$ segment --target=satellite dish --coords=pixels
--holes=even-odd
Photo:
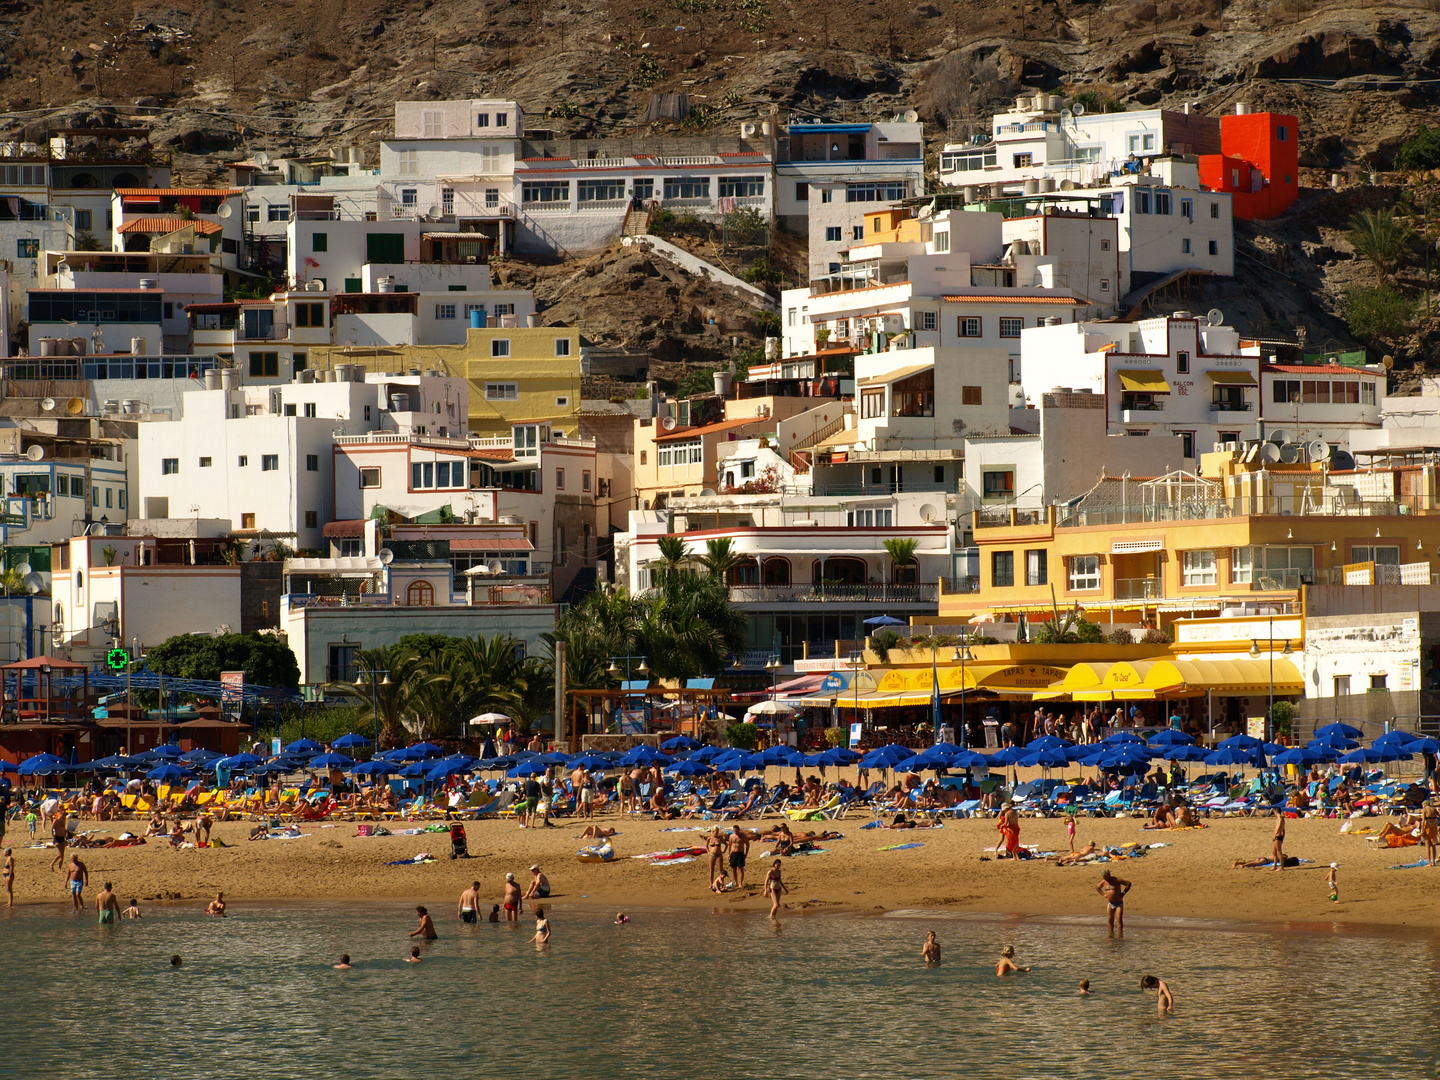
[[[1281,459],[1281,448],[1279,444],[1267,442],[1262,447],[1260,453],[1261,458],[1267,463],[1278,463]]]
[[[1330,465],[1331,469],[1339,471],[1350,471],[1355,469],[1356,465],[1355,460],[1349,452],[1336,449],[1333,454],[1330,461]]]
[[[1260,443],[1251,443],[1246,445],[1244,455],[1242,459],[1245,463],[1249,464],[1254,463],[1259,455],[1260,449]]]
[[[1077,102],[1072,105],[1071,110],[1074,116],[1078,118],[1084,115],[1086,110],[1084,104]]]
[[[502,565],[498,559],[492,559],[488,564],[489,571],[493,575],[498,575],[503,573],[503,569]]]
[[[905,110],[903,116],[904,122],[912,124],[918,122],[919,118],[918,112],[915,109]]]
[[[33,571],[33,567],[27,562],[22,562],[13,568],[22,578],[30,575]]]
[[[1315,462],[1325,461],[1330,457],[1331,449],[1329,445],[1325,440],[1318,438],[1307,443],[1305,449],[1310,461]]]
[[[662,422],[662,426],[665,431],[673,431],[677,426],[677,420],[672,416],[666,416]]]
[[[256,164],[262,167],[266,166],[270,163],[271,159],[267,152],[259,151],[253,155],[253,159]]]
[[[37,445],[32,445],[26,452],[26,457],[32,461],[39,461],[43,459],[45,455],[44,447]]]
[[[394,559],[394,551],[387,547],[379,550],[378,557],[383,565],[390,565]]]
[[[919,511],[923,521],[930,523],[934,521],[938,516],[938,511],[932,504],[926,503],[921,506]]]
[[[1282,444],[1289,441],[1288,434],[1283,430],[1276,430],[1270,434],[1268,441],[1274,444]]]
[[[86,403],[84,399],[77,397],[73,397],[68,399],[65,406],[66,412],[72,415],[81,415],[85,410]]]
[[[233,207],[227,202],[227,203],[222,204],[217,212],[217,216],[223,219],[227,219],[233,215]]]
[[[29,594],[34,595],[40,593],[44,587],[44,581],[41,575],[32,571],[24,576],[23,584]]]
[[[40,407],[43,411],[49,412],[54,410],[57,404],[54,398],[46,397],[41,400]]]
[[[1300,453],[1300,449],[1297,444],[1287,443],[1279,447],[1279,461],[1282,463],[1291,464],[1296,463],[1299,459]]]
[[[1217,308],[1212,308],[1207,313],[1206,319],[1209,325],[1214,326],[1218,326],[1223,324],[1224,318],[1223,312]]]
[[[1062,110],[1060,114],[1062,119],[1062,120],[1069,119],[1073,118],[1073,112],[1067,108]]]
[[[714,497],[717,493],[714,488],[704,487],[700,493],[701,497]]]

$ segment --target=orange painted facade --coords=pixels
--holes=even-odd
[[[1238,219],[1257,220],[1276,217],[1290,207],[1298,198],[1298,120],[1293,114],[1255,113],[1220,117],[1222,153],[1199,156],[1200,183],[1211,190],[1233,194],[1233,217]]]

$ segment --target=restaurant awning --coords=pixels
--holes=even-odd
[[[1159,393],[1172,393],[1171,387],[1165,380],[1162,370],[1157,369],[1122,369],[1117,372],[1121,382],[1122,390],[1130,392]]]
[[[1224,385],[1257,386],[1256,380],[1248,371],[1226,370],[1208,370],[1205,375],[1215,383]]]
[[[1177,696],[1186,692],[1211,692],[1224,695],[1269,693],[1271,686],[1271,659],[1267,657],[1220,660],[1158,660],[1150,665],[1144,680],[1144,687],[1159,696]],[[1302,674],[1291,660],[1283,657],[1274,657],[1273,662],[1274,692],[1279,695],[1295,695],[1305,692]]]

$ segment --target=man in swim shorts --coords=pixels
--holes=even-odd
[[[744,889],[745,863],[750,841],[744,830],[740,826],[733,827],[727,842],[728,862],[737,889]]]
[[[503,904],[507,922],[517,922],[522,904],[521,891],[516,883],[513,873],[506,873],[505,880]]]
[[[474,881],[471,886],[462,892],[459,899],[459,919],[464,923],[475,924],[478,920],[479,897],[480,885],[479,881]]]
[[[96,904],[99,924],[108,924],[115,923],[119,918],[121,909],[113,890],[112,883],[107,881],[101,891],[96,897]]]
[[[13,907],[14,865],[12,850],[7,847],[4,852],[3,870],[0,870],[0,878],[3,878],[3,885],[7,895],[7,902],[6,907]]]
[[[1102,878],[1095,888],[1107,901],[1107,915],[1109,931],[1112,935],[1116,933],[1123,935],[1123,909],[1124,897],[1133,886],[1131,882],[1117,877],[1108,869],[1102,872]]]
[[[539,865],[532,865],[529,869],[532,875],[532,881],[523,898],[532,898],[545,899],[550,896],[551,887],[547,877],[543,874]]]
[[[66,881],[71,893],[74,910],[79,911],[84,908],[82,890],[88,882],[88,870],[78,857],[72,853],[66,875]]]

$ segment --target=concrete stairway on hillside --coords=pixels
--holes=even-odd
[[[627,212],[622,229],[622,236],[645,236],[649,234],[649,229],[651,209],[647,207],[637,208],[632,205]]]

